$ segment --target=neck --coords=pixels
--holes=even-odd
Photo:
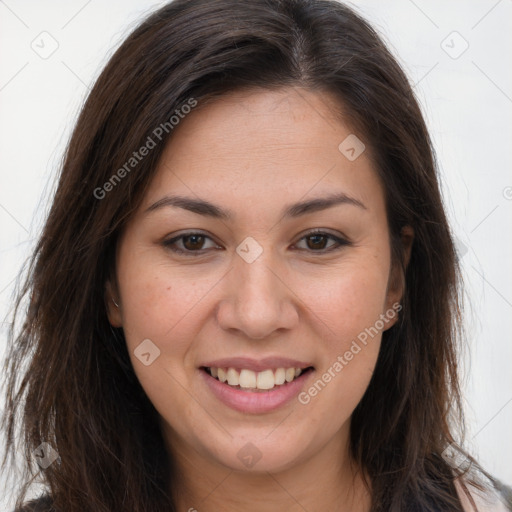
[[[347,436],[340,436],[331,440],[322,450],[292,466],[278,471],[255,471],[256,467],[252,470],[244,471],[232,469],[211,458],[207,458],[168,433],[167,438],[172,454],[178,480],[173,482],[173,493],[175,502],[180,512],[212,512],[220,510],[227,512],[259,512],[263,509],[267,512],[297,512],[327,510],[334,512],[369,512],[371,502],[370,494],[363,483],[361,472],[349,455]]]

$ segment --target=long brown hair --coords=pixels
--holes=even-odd
[[[164,124],[192,98],[198,102],[242,88],[299,87],[336,94],[347,121],[371,148],[375,168],[384,184],[394,264],[402,265],[406,283],[400,322],[383,334],[381,349],[372,380],[351,421],[351,452],[370,479],[373,511],[461,511],[453,483],[456,472],[441,455],[461,429],[460,394],[457,377],[457,335],[460,326],[459,273],[453,243],[441,199],[431,142],[419,107],[406,76],[374,30],[352,10],[333,0],[176,0],[145,19],[114,54],[93,87],[76,124],[66,152],[55,197],[15,307],[18,327],[11,330],[6,379],[7,404],[4,418],[7,448],[3,465],[13,461],[19,445],[25,456],[24,484],[19,492],[18,506],[25,498],[31,475],[39,474],[32,453],[43,441],[58,451],[59,459],[40,473],[57,511],[176,511],[168,489],[173,480],[172,454],[166,454],[156,412],[134,374],[122,330],[110,327],[105,308],[105,283],[113,273],[118,235],[141,201],[172,130],[167,124],[154,148],[128,172],[118,174],[136,149],[144,145],[157,126]],[[409,265],[405,268],[400,247],[400,231],[405,224],[413,227],[415,236]]]

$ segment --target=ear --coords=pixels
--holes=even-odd
[[[401,247],[401,261],[392,262],[392,267],[390,273],[386,298],[386,311],[392,309],[396,309],[396,304],[399,304],[402,300],[406,285],[405,280],[405,272],[409,263],[414,239],[414,229],[410,226],[407,225],[402,228],[400,233]],[[389,325],[388,328],[392,326],[398,320],[398,315],[396,315]]]
[[[122,327],[121,304],[118,293],[117,288],[109,279],[105,286],[105,302],[107,313],[108,318],[110,323],[113,327]]]

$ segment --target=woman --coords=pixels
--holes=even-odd
[[[26,478],[41,471],[48,494],[24,510],[86,511],[235,510],[424,511],[505,510],[474,460],[455,444],[461,424],[456,347],[460,325],[458,264],[440,196],[430,138],[407,78],[375,32],[351,10],[337,2],[298,0],[177,0],[152,15],[133,32],[113,56],[90,93],[70,141],[54,201],[17,308],[27,296],[29,305],[21,331],[13,333],[8,372],[7,443],[14,456],[17,418],[22,419],[21,443],[27,458]],[[19,493],[18,507],[24,501],[27,484]]]

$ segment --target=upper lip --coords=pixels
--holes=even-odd
[[[285,368],[297,368],[304,369],[313,365],[301,361],[288,358],[278,357],[267,357],[259,360],[245,357],[229,357],[231,358],[226,358],[209,361],[200,365],[201,367],[230,368],[235,368],[246,369],[258,372],[270,369]]]

